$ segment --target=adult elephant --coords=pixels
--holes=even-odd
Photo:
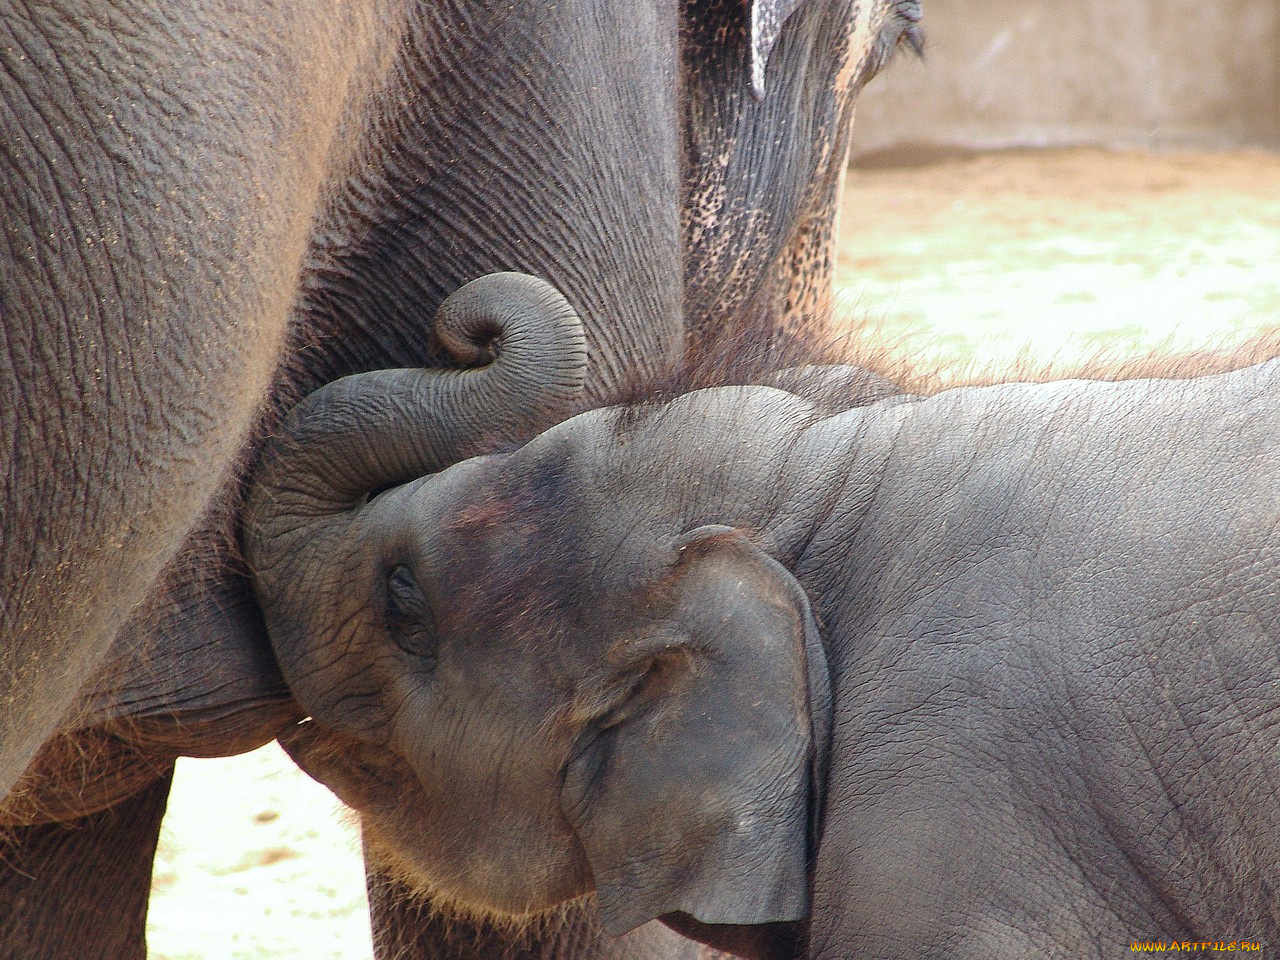
[[[468,279],[505,269],[549,279],[582,317],[589,357],[583,402],[603,401],[680,365],[687,346],[743,328],[770,329],[820,303],[830,278],[830,228],[855,93],[903,37],[916,41],[917,5],[900,0],[777,2],[487,4],[393,0],[287,2],[262,8],[231,3],[8,3],[0,20],[0,317],[0,442],[7,455],[0,501],[5,549],[0,557],[0,792],[14,837],[1,885],[7,935],[49,955],[137,954],[149,858],[174,756],[233,754],[267,741],[299,714],[278,676],[233,546],[240,485],[259,437],[297,396],[346,372],[452,360],[426,337],[435,307]],[[82,904],[110,859],[116,920],[106,926]]]

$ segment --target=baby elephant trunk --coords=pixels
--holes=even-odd
[[[458,369],[392,369],[354,375],[333,381],[310,395],[291,412],[265,447],[245,517],[245,549],[276,649],[304,639],[296,634],[320,628],[335,598],[307,594],[325,589],[325,583],[308,584],[307,571],[332,564],[336,557],[318,557],[315,551],[341,546],[357,511],[374,492],[419,478],[504,443],[521,442],[570,415],[581,401],[588,366],[586,341],[580,318],[559,291],[540,279],[518,273],[495,273],[465,284],[443,302],[435,319],[434,335],[459,365]]]

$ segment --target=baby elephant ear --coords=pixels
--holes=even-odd
[[[637,703],[572,761],[565,782],[564,809],[582,844],[594,875],[602,923],[607,931],[617,935],[663,914],[684,913],[705,924],[736,925],[796,921],[808,913],[808,860],[831,712],[827,665],[806,596],[792,575],[738,532],[726,527],[701,527],[678,543],[679,559],[655,592],[664,612],[650,676],[660,678],[637,696]]]

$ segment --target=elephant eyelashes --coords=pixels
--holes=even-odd
[[[924,52],[925,37],[920,24],[921,18],[921,9],[919,0],[897,0],[893,16],[900,31],[892,44],[895,48],[905,43],[917,56],[922,57]]]
[[[420,659],[424,659],[431,665],[435,664],[437,634],[435,617],[428,600],[409,568],[399,564],[390,573],[387,583],[387,628],[395,643],[408,654]]]

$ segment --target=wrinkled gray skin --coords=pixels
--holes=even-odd
[[[801,953],[830,960],[1116,958],[1136,939],[1280,941],[1280,799],[1280,752],[1280,360],[1206,379],[999,385],[889,400],[834,415],[791,393],[760,386],[696,391],[664,407],[593,410],[556,427],[514,452],[471,460],[343,508],[323,507],[322,434],[343,429],[337,419],[310,419],[307,457],[281,455],[265,478],[290,478],[291,498],[265,487],[256,499],[258,588],[288,681],[313,718],[284,741],[302,767],[334,787],[419,882],[475,909],[518,913],[595,889],[606,926],[616,932],[662,915],[678,928],[759,958]],[[361,484],[379,488],[377,469],[367,467]],[[377,425],[392,448],[399,428]]]
[[[235,545],[241,486],[261,438],[296,398],[346,373],[378,368],[469,363],[427,338],[432,317],[446,296],[478,275],[516,269],[553,282],[581,316],[589,354],[582,403],[618,396],[680,365],[684,352],[747,328],[782,328],[829,292],[831,226],[855,94],[903,37],[914,38],[916,5],[889,0],[674,0],[505,4],[446,2],[292,0],[268,5],[210,2],[0,3],[0,450],[5,450],[0,525],[0,824],[16,829],[0,871],[0,945],[22,944],[27,956],[140,955],[147,868],[174,756],[232,754],[264,743],[300,715],[276,671]],[[112,925],[90,903],[104,854],[131,865],[110,888]],[[476,409],[471,422],[510,435],[506,425]]]

